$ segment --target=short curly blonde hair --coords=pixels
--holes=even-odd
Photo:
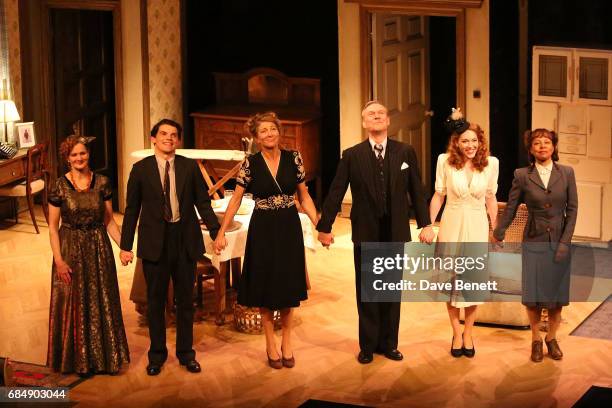
[[[257,132],[259,125],[263,122],[272,122],[277,126],[279,133],[282,133],[282,128],[280,120],[275,112],[270,111],[263,113],[257,113],[249,118],[245,124],[244,128],[247,133],[254,138],[257,138]]]

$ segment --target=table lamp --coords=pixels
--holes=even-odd
[[[4,137],[6,142],[8,142],[8,134],[7,130],[8,126],[6,124],[21,120],[15,104],[12,100],[6,99],[4,100],[0,100],[0,123],[2,123],[4,127]]]

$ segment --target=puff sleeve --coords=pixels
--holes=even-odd
[[[448,155],[445,153],[438,155],[436,170],[435,191],[440,194],[444,196],[447,192],[446,181],[446,176],[445,167]]]

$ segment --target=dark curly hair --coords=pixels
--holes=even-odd
[[[475,170],[482,171],[488,164],[488,159],[489,153],[488,144],[484,136],[484,132],[478,124],[472,123],[466,130],[471,130],[476,133],[478,141],[478,146],[476,154],[472,161]],[[448,163],[459,171],[462,168],[467,160],[463,154],[459,146],[459,139],[461,134],[453,132],[450,137],[449,143],[447,148],[448,158]]]
[[[282,128],[280,120],[275,112],[270,111],[263,113],[258,113],[250,117],[245,124],[244,128],[247,133],[254,138],[257,138],[257,132],[259,125],[263,122],[270,122],[274,123],[277,127],[279,133],[282,133]]]
[[[558,149],[558,138],[557,134],[553,131],[543,128],[539,128],[532,131],[528,129],[524,134],[524,145],[527,152],[528,158],[530,163],[535,163],[535,158],[530,152],[532,144],[534,139],[544,137],[549,138],[552,142],[554,150],[551,158],[555,162],[559,160]]]
[[[174,127],[177,131],[177,137],[180,141],[182,134],[182,126],[177,122],[171,119],[164,118],[157,122],[152,128],[150,134],[151,137],[156,137],[160,127],[163,125],[168,125]]]
[[[77,144],[83,144],[87,151],[90,152],[90,149],[85,138],[78,136],[73,135],[68,137],[63,141],[61,143],[59,147],[59,151],[60,155],[66,163],[71,152]]]

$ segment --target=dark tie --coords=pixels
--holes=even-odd
[[[170,162],[166,161],[165,167],[164,178],[164,183],[163,187],[164,195],[163,212],[164,220],[168,222],[172,221],[172,212],[170,198],[170,174],[169,176],[170,168]]]
[[[382,166],[382,165],[384,158],[382,154],[383,150],[384,149],[382,144],[375,144],[374,148],[376,152],[376,156],[379,166],[383,167]]]
[[[386,189],[384,173],[384,161],[383,152],[384,148],[382,144],[375,144],[374,149],[376,152],[376,156],[378,167],[378,171],[381,189],[381,200],[382,208],[385,209],[386,207]],[[382,211],[385,212],[387,211]]]

